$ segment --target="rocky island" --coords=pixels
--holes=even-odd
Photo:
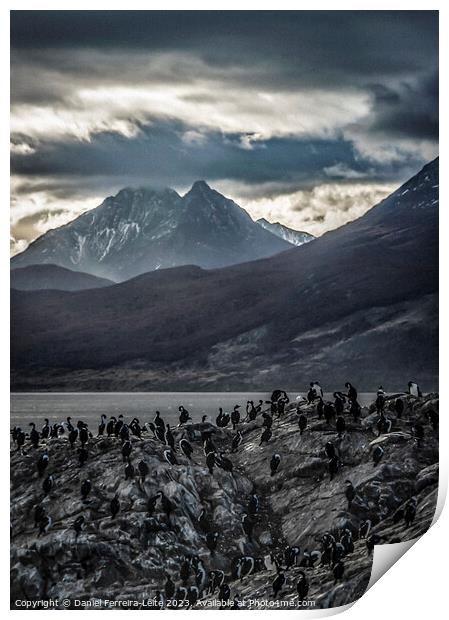
[[[424,534],[433,519],[438,489],[438,394],[417,397],[405,394],[386,396],[381,410],[374,404],[353,415],[346,406],[339,416],[333,404],[323,411],[323,402],[287,401],[279,412],[274,404],[247,417],[242,413],[199,422],[188,420],[173,429],[161,424],[128,421],[116,437],[114,420],[98,430],[68,421],[69,428],[59,427],[28,435],[20,429],[13,429],[11,451],[11,608],[23,607],[23,601],[58,600],[57,606],[100,608],[116,605],[166,608],[255,607],[257,601],[267,608],[327,608],[348,604],[363,595],[370,578],[374,545],[410,540]]]

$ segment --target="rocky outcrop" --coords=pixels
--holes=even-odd
[[[334,423],[319,418],[314,404],[298,403],[298,410],[307,417],[307,429],[300,433],[296,403],[272,423],[272,439],[260,446],[262,418],[237,425],[244,439],[235,453],[229,453],[234,432],[205,423],[173,429],[177,447],[182,437],[188,438],[194,449],[191,461],[178,449],[176,456],[178,464],[170,465],[164,458],[165,445],[148,432],[141,439],[131,436],[131,460],[136,470],[135,477],[126,480],[120,440],[114,437],[91,437],[88,442],[88,462],[79,466],[77,446],[71,451],[66,435],[43,442],[35,449],[26,441],[23,449],[11,449],[11,607],[16,600],[65,599],[82,601],[105,600],[150,600],[163,589],[167,574],[181,587],[180,568],[187,570],[186,588],[199,584],[200,598],[195,607],[213,606],[220,592],[211,593],[207,585],[212,571],[224,571],[232,600],[273,602],[271,585],[277,573],[271,559],[282,557],[286,546],[299,546],[300,552],[295,565],[283,571],[286,581],[278,598],[287,609],[297,606],[296,585],[300,571],[305,571],[310,587],[307,599],[318,608],[347,604],[363,595],[370,578],[372,559],[364,539],[359,539],[359,526],[369,518],[377,542],[384,543],[408,540],[423,534],[432,522],[438,487],[438,432],[429,420],[429,411],[438,411],[438,396],[432,395],[418,399],[404,397],[406,408],[399,419],[394,409],[395,397],[386,400],[386,414],[392,423],[391,432],[377,436],[377,413],[367,409],[356,423],[346,414],[346,429],[339,438]],[[314,567],[299,567],[309,552],[320,549],[323,533],[333,533],[337,540],[344,529],[351,531],[355,549],[344,556],[344,577],[336,583],[331,566],[318,561]],[[215,465],[210,475],[206,462],[200,437],[210,431],[218,454],[223,450],[234,465],[232,473]],[[251,540],[242,531],[241,520],[253,492],[261,499]],[[34,521],[35,506],[42,505],[53,520],[50,530],[40,535]],[[333,442],[341,467],[331,481],[325,444]],[[412,497],[416,498],[416,517],[408,528],[398,512]],[[235,563],[243,556],[255,558],[255,570],[239,580]],[[46,448],[49,454],[49,466],[43,477],[37,476],[36,461]],[[151,511],[148,503],[159,491],[172,503],[169,513],[159,497]],[[206,530],[219,532],[216,550],[208,549]],[[352,482],[356,494],[349,507],[345,494],[345,480]],[[275,452],[282,457],[277,473],[270,475],[270,460]],[[48,472],[54,476],[54,487],[45,495],[42,484]],[[88,478],[93,486],[86,500],[82,501],[80,486]],[[121,511],[112,519],[109,502],[117,495]],[[371,455],[379,444],[385,452],[376,466]],[[149,471],[144,480],[139,477],[138,462],[145,461]],[[72,527],[81,514],[86,519],[79,535]],[[417,440],[417,426],[424,429],[424,438]],[[206,519],[197,520],[204,508]]]

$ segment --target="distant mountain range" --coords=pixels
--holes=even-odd
[[[56,265],[48,264],[32,265],[28,267],[17,268],[11,270],[10,279],[10,283],[11,287],[19,290],[32,290],[53,289],[58,290],[73,291],[104,287],[114,284],[113,281],[101,278],[77,271],[70,270]]]
[[[284,389],[306,388],[310,380],[321,380],[323,387],[333,389],[350,379],[360,390],[373,391],[380,383],[388,390],[403,389],[410,378],[419,382],[425,392],[437,388],[438,368],[438,160],[433,161],[399,189],[359,219],[308,243],[265,259],[209,271],[194,266],[154,271],[114,286],[81,292],[12,291],[12,389],[101,390],[267,390],[278,386]],[[193,188],[189,201],[198,194],[222,201],[206,185]],[[207,203],[206,197],[194,208],[200,222]]]
[[[288,242],[294,245],[298,246],[313,240],[315,237],[308,233],[302,231],[298,231],[288,227],[278,222],[272,223],[264,218],[261,218],[255,221],[265,229]]]
[[[66,225],[47,232],[36,240],[23,252],[13,257],[11,263],[13,268],[41,264],[52,264],[118,281],[122,281],[146,272],[181,265],[192,264],[207,268],[216,268],[270,256],[291,248],[291,244],[277,234],[273,234],[252,220],[248,213],[234,202],[212,189],[203,181],[197,181],[183,198],[171,189],[156,190],[148,189],[123,189],[115,196],[106,198],[100,206],[85,213]]]

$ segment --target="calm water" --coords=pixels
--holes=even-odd
[[[11,425],[23,425],[31,421],[42,421],[46,418],[53,422],[65,420],[67,416],[88,421],[97,421],[103,413],[109,416],[122,414],[127,418],[137,416],[142,422],[154,419],[156,409],[160,411],[167,423],[178,422],[178,408],[182,403],[190,413],[194,421],[200,421],[202,415],[207,414],[214,420],[220,406],[226,411],[232,410],[235,404],[240,404],[244,413],[247,400],[267,400],[271,393],[252,393],[230,392],[222,393],[200,392],[108,393],[91,392],[93,393],[15,393],[11,395]],[[361,393],[358,400],[362,406],[367,405],[374,400],[374,393]],[[298,392],[288,393],[292,401],[297,397]],[[332,394],[326,394],[325,398],[332,398]]]

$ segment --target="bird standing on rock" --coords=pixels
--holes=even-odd
[[[102,413],[98,429],[98,436],[103,436],[106,426],[106,421],[107,417],[104,413],[103,415]]]
[[[210,529],[210,521],[207,516],[206,514],[206,510],[202,509],[200,514],[197,519],[197,522],[202,531],[207,533]]]
[[[347,398],[351,401],[357,401],[357,397],[358,395],[357,390],[350,382],[346,382],[345,385],[346,390],[347,388]]]
[[[135,469],[129,458],[125,467],[125,480],[132,479],[134,478],[135,474]]]
[[[46,449],[45,451],[39,458],[37,462],[37,468],[39,477],[43,476],[44,472],[47,467],[49,463],[49,457],[48,452]]]
[[[75,531],[75,538],[78,538],[78,536],[82,530],[82,526],[83,526],[85,520],[85,516],[79,515],[81,516],[77,517],[72,526]]]
[[[263,412],[262,415],[264,421],[263,422],[262,426],[266,428],[266,429],[270,429],[273,423],[273,419],[271,415],[267,412]]]
[[[298,420],[298,425],[300,430],[300,434],[301,436],[306,429],[308,423],[307,416],[303,414],[300,414]]]
[[[46,511],[45,507],[40,504],[39,504],[35,506],[34,515],[34,523],[35,527],[37,527],[42,519],[45,515]]]
[[[220,587],[218,596],[219,600],[224,601],[226,602],[230,600],[231,594],[230,588],[228,584],[227,583],[223,583]]]
[[[114,426],[114,433],[117,438],[120,436],[120,433],[124,423],[123,415],[121,414],[120,414]]]
[[[179,424],[180,426],[187,423],[187,421],[191,418],[188,411],[181,404],[178,409],[180,413],[179,416]]]
[[[110,504],[111,519],[114,519],[119,512],[120,510],[120,503],[118,498],[118,494],[117,493],[111,501]]]
[[[275,578],[272,584],[273,593],[272,597],[275,599],[281,591],[286,581],[285,576],[281,571]]]
[[[210,578],[210,591],[213,595],[214,594],[216,589],[221,587],[222,586],[224,582],[225,576],[224,572],[221,570],[213,570],[215,571],[211,571],[209,576]]]
[[[385,393],[382,386],[380,386],[377,392],[377,398],[376,396],[375,406],[378,413],[383,413],[385,405]]]
[[[348,510],[350,510],[352,503],[356,496],[356,492],[354,487],[351,481],[346,479],[345,484],[346,486],[345,495],[348,502]]]
[[[367,519],[361,523],[359,530],[359,538],[362,539],[366,539],[369,535],[371,528],[371,520]]]
[[[156,438],[166,445],[166,433],[165,426],[157,425],[159,426],[155,426],[155,432]]]
[[[88,442],[89,435],[88,434],[88,430],[86,426],[84,424],[79,430],[79,437],[82,447]]]
[[[239,411],[240,405],[235,405],[233,410],[231,414],[231,421],[234,431],[236,428],[237,424],[239,424],[240,420],[240,413]]]
[[[128,441],[129,441],[129,427],[127,424],[123,423],[120,430],[119,435],[122,444]]]
[[[180,448],[181,450],[188,459],[191,460],[193,451],[193,447],[192,446],[188,441],[187,439],[183,438],[182,438],[179,443]]]
[[[340,392],[334,392],[333,397],[334,395],[334,407],[337,415],[340,416],[344,413],[345,398],[343,394]]]
[[[401,418],[404,411],[404,402],[401,398],[397,398],[395,401],[394,407],[398,418],[399,420]]]
[[[215,457],[215,461],[217,466],[224,470],[230,472],[232,475],[233,469],[233,464],[231,460],[226,457],[225,457],[223,452],[220,452],[220,453],[219,457]]]
[[[109,437],[114,433],[115,425],[117,421],[115,417],[113,415],[108,422],[106,426],[106,432],[108,437]]]
[[[328,468],[330,476],[330,480],[332,481],[334,477],[338,472],[340,468],[340,461],[337,455],[334,455],[333,457],[329,459],[328,466]]]
[[[39,531],[38,535],[39,537],[44,534],[48,532],[52,525],[52,519],[50,515],[44,515],[42,518],[39,523]]]
[[[50,434],[50,438],[58,438],[58,437],[60,426],[58,423],[56,423],[51,427]]]
[[[91,483],[89,479],[86,479],[82,482],[81,487],[81,495],[83,502],[87,498],[91,490]]]
[[[211,532],[207,533],[206,538],[206,544],[211,553],[211,555],[214,555],[217,545],[219,536],[219,532],[213,531],[215,532]]]
[[[187,594],[187,590],[184,586],[179,586],[176,591],[175,595],[175,599],[177,602],[179,607],[182,608],[182,605],[179,604],[186,600]]]
[[[372,534],[366,541],[366,546],[369,557],[371,555],[374,549],[374,546],[380,543],[382,541],[381,540],[380,536],[376,534]]]
[[[361,416],[361,407],[357,400],[351,400],[350,403],[350,408],[349,412],[352,416],[355,423]]]
[[[376,446],[373,452],[372,458],[373,458],[374,467],[379,463],[382,458],[384,454],[384,451],[382,447],[378,445],[379,446]]]
[[[164,588],[166,599],[169,600],[173,599],[173,597],[175,593],[175,585],[170,576],[168,574],[165,584]]]
[[[171,449],[169,450],[165,450],[163,454],[165,459],[168,464],[173,465],[177,465],[179,464],[173,451]]]
[[[274,454],[270,460],[270,464],[271,476],[275,475],[278,469],[281,459],[280,455],[278,454]]]
[[[296,565],[297,559],[300,553],[300,548],[296,546],[287,546],[284,552],[285,570],[289,570],[292,566]]]
[[[423,440],[425,435],[424,428],[421,424],[417,423],[412,428],[413,434],[417,441],[417,446],[420,447],[421,443]]]
[[[260,504],[258,496],[254,493],[250,496],[250,498],[248,504],[248,513],[253,516],[258,514]]]
[[[298,600],[303,602],[306,598],[308,594],[309,588],[309,584],[305,574],[302,570],[299,573],[299,579],[296,587],[298,595]]]
[[[158,499],[161,498],[162,494],[163,493],[159,492],[154,495],[148,498],[147,507],[147,512],[150,516],[154,513]]]
[[[166,496],[161,492],[161,501],[162,507],[167,516],[167,520],[170,521],[170,517],[171,513],[175,510],[176,507],[174,503]]]
[[[217,449],[211,438],[211,433],[207,432],[209,433],[204,433],[202,434],[203,446],[204,455],[206,456],[211,452],[217,452]]]
[[[165,438],[165,442],[175,453],[176,451],[175,444],[175,440],[170,428],[169,424],[166,425]]]
[[[154,423],[156,427],[157,428],[161,428],[165,433],[165,423],[161,416],[160,411],[156,411],[156,415],[154,419]]]
[[[243,439],[242,434],[239,430],[234,436],[232,440],[231,448],[231,452],[237,452],[238,448],[242,442]]]
[[[140,477],[142,484],[144,483],[147,475],[148,475],[149,471],[148,465],[143,460],[138,463],[138,466]]]
[[[34,448],[37,448],[39,445],[40,436],[39,433],[36,429],[36,427],[35,423],[31,422],[30,425],[32,428],[30,432],[30,441]]]
[[[48,475],[45,479],[43,483],[43,490],[46,495],[50,493],[52,488],[53,488],[54,480],[52,475]]]
[[[422,397],[422,393],[420,388],[416,382],[409,381],[408,384],[408,393],[413,396],[417,398],[421,398]]]
[[[382,411],[379,418],[377,422],[378,438],[382,434],[387,434],[391,431],[392,423],[390,419],[386,417],[383,411]]]
[[[333,458],[336,454],[336,450],[334,444],[331,442],[327,442],[325,445],[325,450],[326,454],[329,459]]]
[[[122,452],[123,462],[126,462],[129,458],[132,451],[132,445],[130,441],[129,440],[124,442],[122,448]]]
[[[213,452],[209,452],[206,457],[206,464],[209,470],[209,472],[212,476],[213,475],[213,471],[215,464],[215,453]]]
[[[268,443],[272,436],[272,432],[270,428],[266,428],[262,433],[260,441],[259,446],[262,446],[263,442]]]
[[[334,584],[338,584],[336,583],[341,580],[344,574],[345,568],[344,563],[340,560],[334,565],[333,570],[334,580]]]
[[[341,416],[339,416],[336,421],[336,428],[338,435],[339,438],[341,438],[346,429],[346,424],[345,419]]]
[[[74,447],[74,445],[78,438],[78,432],[79,434],[78,428],[74,428],[69,432],[69,436],[68,437],[71,449],[75,448]]]
[[[48,439],[50,432],[49,418],[48,420],[47,417],[44,421],[45,423],[41,430],[41,439],[45,440]]]
[[[241,522],[243,531],[248,538],[248,539],[251,543],[252,540],[252,534],[254,526],[254,524],[247,513],[243,513]]]
[[[142,429],[139,422],[138,418],[134,417],[129,427],[133,435],[139,438],[140,439],[142,439]]]
[[[326,402],[323,406],[323,414],[327,424],[330,424],[331,420],[335,418],[335,414],[336,414],[334,406],[330,403]]]
[[[188,558],[186,557],[185,557],[181,564],[180,569],[180,571],[179,575],[183,585],[186,585],[190,576],[191,572],[191,564]]]
[[[187,591],[187,598],[186,596],[189,605],[187,606],[190,608],[196,605],[197,602],[199,597],[199,592],[197,587],[195,586],[190,586]]]
[[[254,405],[254,401],[250,400],[252,401],[247,401],[246,411],[247,417],[246,419],[249,421],[254,421],[256,418],[258,413],[256,408]]]
[[[405,507],[404,514],[404,518],[406,525],[407,528],[411,526],[414,520],[416,515],[417,501],[415,497],[412,497],[407,503]]]
[[[438,431],[439,425],[439,413],[432,409],[430,410],[429,410],[427,415],[430,423],[431,424],[434,431]]]

